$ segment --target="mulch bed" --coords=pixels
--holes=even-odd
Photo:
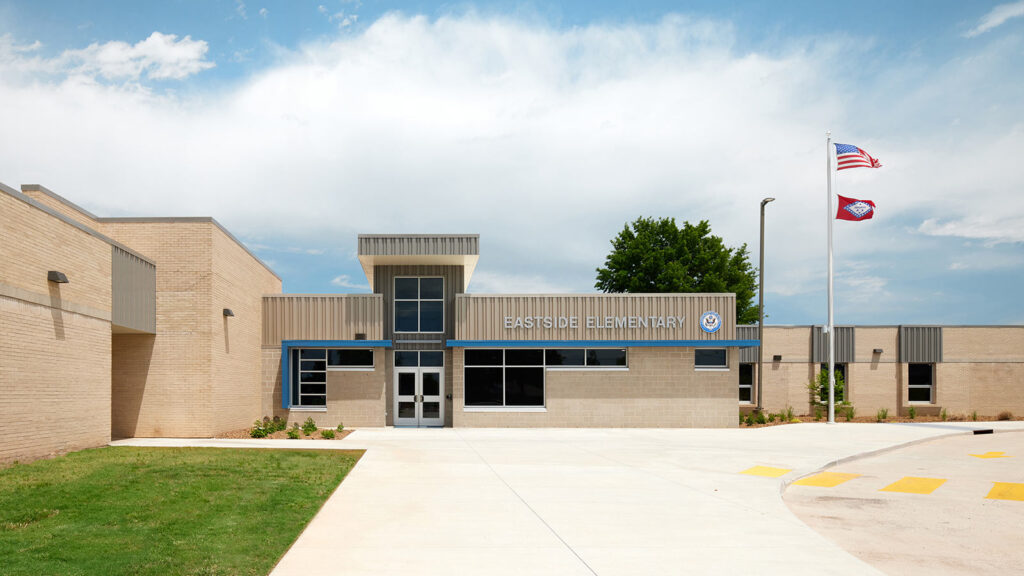
[[[913,419],[906,416],[890,416],[880,423],[924,423],[947,422],[970,422],[978,424],[997,421],[995,417],[984,417],[979,415],[977,421],[973,421],[968,417],[950,415],[946,420],[942,420],[940,416],[927,416],[919,415]],[[827,422],[827,415],[823,415],[820,419],[816,420],[813,416],[807,415],[795,416],[798,422],[785,422],[777,419],[773,422],[748,426],[745,421],[739,427],[744,428],[756,428],[789,424],[818,422],[822,423]],[[855,416],[852,420],[848,420],[838,408],[835,413],[835,421],[841,423],[849,422],[858,423],[874,423],[878,422],[876,415],[864,416]],[[1024,417],[1014,417],[1010,420],[1019,421],[1024,420]]]
[[[225,432],[214,436],[218,439],[250,439],[250,428],[243,428]],[[346,429],[340,432],[335,430],[335,438],[331,439],[323,438],[318,431],[312,435],[308,436],[301,434],[299,439],[308,440],[341,440],[354,431],[350,429]],[[287,435],[287,430],[281,430],[260,439],[285,440],[291,440]]]

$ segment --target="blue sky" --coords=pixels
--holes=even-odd
[[[613,235],[637,216],[674,216],[678,221],[707,219],[730,246],[747,243],[756,261],[759,200],[774,195],[767,221],[766,306],[770,323],[822,323],[825,318],[825,223],[824,130],[881,158],[883,169],[843,171],[837,178],[838,193],[876,201],[878,214],[871,222],[836,222],[836,318],[838,323],[1023,323],[1024,305],[1015,293],[1024,280],[1024,178],[1017,156],[1024,142],[1024,2],[865,2],[853,3],[669,2],[465,3],[347,1],[295,2],[0,2],[0,169],[0,182],[42,184],[101,215],[213,215],[281,274],[287,292],[360,292],[368,289],[353,251],[358,232],[481,233],[482,254],[471,292],[590,292]]]

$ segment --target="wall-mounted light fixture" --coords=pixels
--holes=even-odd
[[[232,310],[228,308],[224,308],[223,311],[223,316],[228,317],[234,317],[235,315]]]
[[[883,353],[883,349],[879,348],[872,349],[874,354],[881,354]]]
[[[782,358],[782,355],[775,354],[777,355],[773,355],[773,362],[781,362]]]
[[[366,340],[366,334],[364,333],[356,333],[354,339],[357,340]]]
[[[48,281],[60,284],[65,283],[69,283],[67,276],[63,273],[58,271],[54,271],[50,270],[52,271],[48,271],[47,276]]]

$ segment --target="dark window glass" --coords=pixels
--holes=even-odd
[[[932,383],[932,364],[908,364],[908,383],[911,385],[926,385],[930,386]]]
[[[326,373],[322,372],[300,372],[300,383],[321,383],[326,382]]]
[[[841,392],[837,387],[834,396],[834,402],[842,402],[845,394],[845,390],[849,388],[849,383],[846,378],[846,364],[834,363],[834,372],[839,374],[835,376],[837,384],[840,377],[841,377],[845,386]],[[828,385],[826,380],[824,385],[821,388],[821,400],[826,403],[828,399]],[[821,363],[821,369],[827,373],[828,367],[827,363]]]
[[[752,391],[752,387],[739,387],[739,401],[744,402],[751,402]]]
[[[318,384],[303,384],[301,392],[304,396],[308,394],[325,394],[326,390],[326,384],[322,383]]]
[[[418,298],[418,285],[419,279],[415,278],[395,278],[395,299],[409,299],[414,300]]]
[[[418,302],[412,301],[409,302],[395,301],[395,332],[418,332]]]
[[[465,368],[465,406],[501,406],[503,402],[502,379],[502,368]]]
[[[546,364],[549,366],[583,366],[585,363],[586,350],[582,349],[550,349],[546,351]]]
[[[544,368],[505,368],[505,401],[507,406],[543,406],[544,400]]]
[[[440,351],[424,351],[420,353],[420,365],[426,367],[440,367],[444,365],[444,353]]]
[[[395,366],[399,366],[403,367],[408,366],[418,366],[418,352],[414,351],[394,351],[394,358]]]
[[[300,370],[319,370],[321,371],[326,369],[326,362],[317,360],[316,361],[305,360],[301,361]]]
[[[834,363],[834,370],[838,372],[842,377],[845,384],[846,381],[846,363]],[[827,371],[828,369],[828,363],[822,363],[819,369]]]
[[[739,367],[739,384],[748,386],[753,384],[753,377],[754,365],[751,363],[741,363]]]
[[[509,366],[542,366],[544,362],[544,351],[539,349],[506,349],[505,354],[505,364]]]
[[[625,349],[589,349],[587,352],[587,366],[626,366],[626,353]]]
[[[717,349],[697,348],[695,351],[695,367],[727,367],[727,351],[724,349]]]
[[[399,374],[398,395],[403,396],[410,396],[415,394],[415,388],[416,374],[413,372],[401,372]]]
[[[322,406],[326,405],[326,396],[322,395],[316,396],[302,396],[302,405],[307,406]]]
[[[426,396],[436,396],[440,395],[440,374],[432,372],[424,372],[422,375],[422,394]]]
[[[912,402],[931,402],[931,387],[912,387],[908,389],[908,399]]]
[[[443,299],[443,278],[422,278],[420,281],[420,299]]]
[[[401,418],[416,418],[416,402],[399,402],[398,415]]]
[[[326,350],[322,349],[301,349],[301,358],[304,360],[324,360],[326,357]]]
[[[501,366],[503,363],[502,349],[465,349],[465,366]]]
[[[420,323],[419,332],[442,332],[444,324],[443,311],[443,302],[439,301],[424,301],[420,303]]]
[[[296,349],[291,349],[291,378],[290,382],[291,394],[291,405],[300,405],[299,394],[299,356],[300,350]]]
[[[366,367],[370,367],[374,366],[373,350],[367,349],[332,349],[328,351],[328,365],[333,366],[350,367],[355,366]]]
[[[440,402],[423,402],[422,405],[423,418],[440,418]]]

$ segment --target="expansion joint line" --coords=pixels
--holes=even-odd
[[[515,495],[554,536],[584,565],[591,574],[598,576],[596,571],[578,554],[545,519],[514,489],[475,448],[472,444],[468,441],[456,430],[458,436],[488,468],[508,489],[511,493]]]

